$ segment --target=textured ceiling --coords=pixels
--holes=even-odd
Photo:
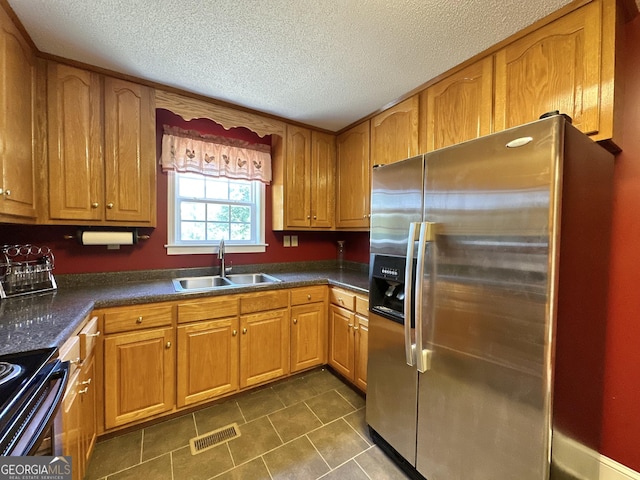
[[[7,0],[41,51],[135,76],[334,131],[338,130],[371,113],[425,82],[566,4],[568,0],[158,0]]]

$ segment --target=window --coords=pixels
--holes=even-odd
[[[169,171],[168,204],[168,254],[203,253],[214,253],[222,238],[224,239],[227,252],[264,252],[264,203],[265,187],[262,182],[206,176],[196,173],[181,173]]]

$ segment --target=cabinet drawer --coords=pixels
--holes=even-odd
[[[178,304],[178,323],[182,323],[209,319],[213,319],[238,316],[239,310],[239,297],[235,296],[224,296],[215,298],[200,300],[201,301]]]
[[[126,331],[138,330],[142,328],[146,328],[162,326],[168,326],[172,324],[172,305],[155,305],[153,306],[140,306],[136,308],[130,308],[108,310],[104,312],[105,334]]]
[[[70,361],[69,371],[69,375],[73,374],[81,360],[80,357],[80,340],[78,336],[74,335],[67,340],[59,349],[59,359],[64,362],[65,361]]]
[[[92,353],[100,333],[98,330],[98,316],[93,316],[79,333],[80,349],[80,358],[82,362]]]
[[[306,287],[294,289],[291,290],[291,305],[302,305],[310,303],[320,302],[325,301],[326,297],[326,286],[314,286],[312,287]]]
[[[368,317],[368,299],[365,297],[356,296],[355,303],[356,307],[355,308],[356,313],[357,313],[363,316]]]
[[[331,303],[347,309],[353,311],[355,310],[355,304],[356,294],[352,293],[340,289],[332,288],[330,291],[330,301]]]
[[[257,293],[241,297],[240,302],[240,313],[244,314],[287,307],[289,300],[289,290],[278,290],[274,291],[270,291]]]

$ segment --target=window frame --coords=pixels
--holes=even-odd
[[[177,216],[176,211],[176,194],[177,172],[169,170],[167,174],[167,242],[165,246],[168,255],[195,254],[217,254],[220,241],[201,243],[195,243],[185,244],[176,242],[176,234],[177,230],[176,225]],[[251,243],[235,244],[231,241],[225,240],[225,251],[228,253],[265,253],[267,245],[265,242],[266,205],[265,201],[266,193],[266,189],[263,183],[259,182],[258,191],[256,197],[256,220],[259,224],[257,227],[257,243]]]

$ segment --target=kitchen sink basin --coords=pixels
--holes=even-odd
[[[198,290],[205,289],[209,289],[233,285],[226,279],[220,276],[203,276],[201,277],[193,277],[174,279],[173,281],[174,287],[176,291]]]
[[[253,274],[235,274],[227,275],[226,278],[230,281],[235,284],[244,285],[249,285],[280,282],[280,280],[272,276],[268,275],[264,273],[255,273]]]
[[[280,282],[281,280],[264,273],[255,273],[253,274],[232,274],[225,277],[219,276],[211,276],[189,277],[173,279],[174,288],[177,292],[201,290],[210,290],[228,287],[237,287],[263,284]]]

